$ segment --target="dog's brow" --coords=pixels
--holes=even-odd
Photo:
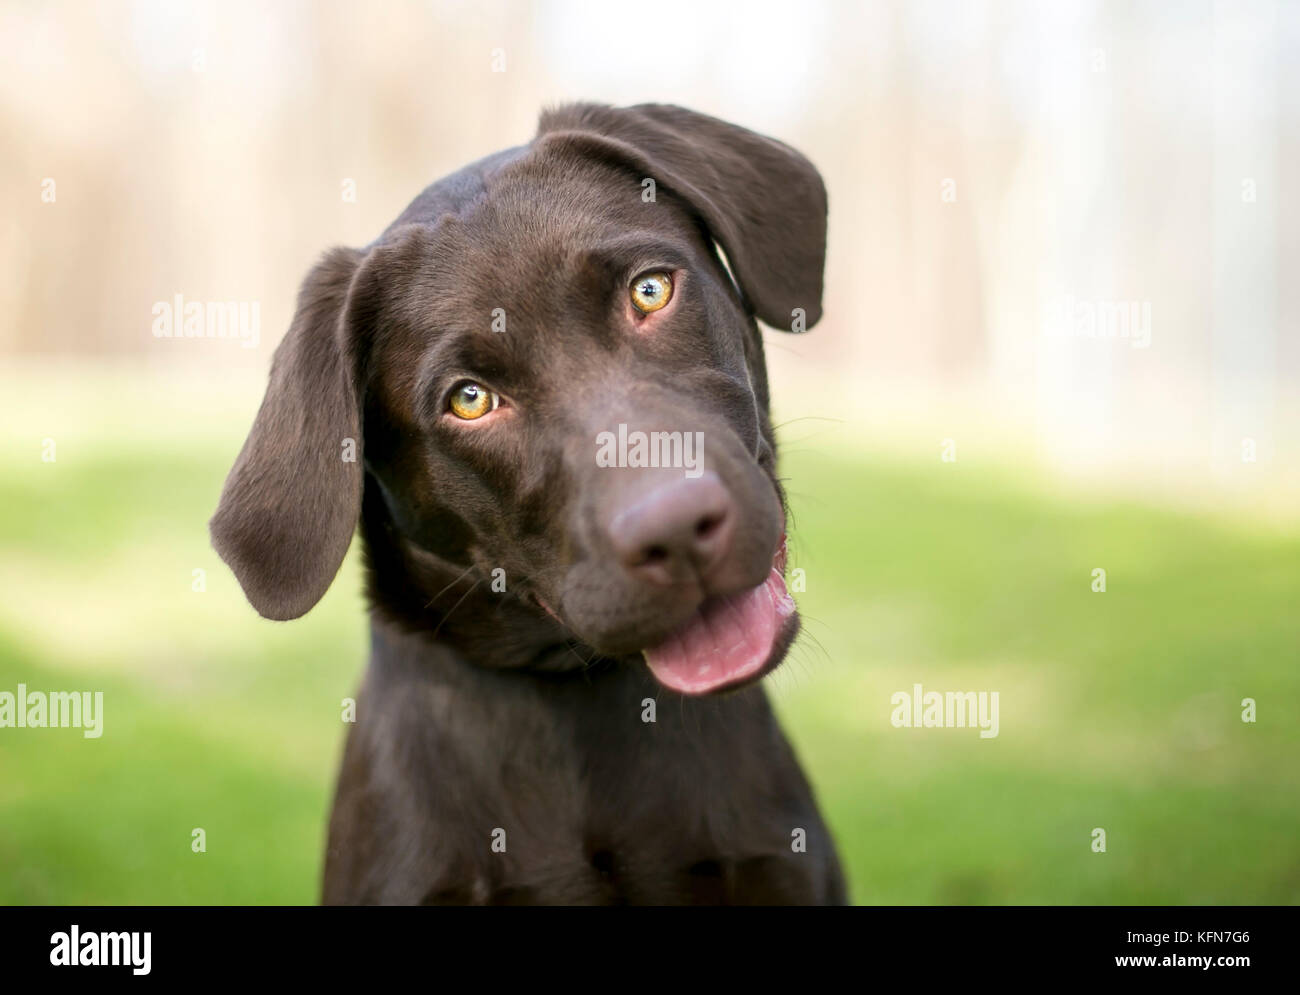
[[[685,267],[688,257],[686,247],[658,236],[650,236],[645,233],[631,232],[622,235],[603,239],[587,248],[583,253],[588,259],[599,262],[608,268],[616,270],[635,269],[641,266],[658,264]]]
[[[492,380],[495,385],[501,385],[510,368],[509,348],[511,344],[505,337],[489,333],[480,334],[451,332],[441,336],[425,355],[420,363],[415,383],[418,406],[436,404],[441,378],[451,371],[465,371]]]

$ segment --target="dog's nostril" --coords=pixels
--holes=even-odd
[[[719,514],[706,516],[702,518],[697,522],[695,530],[697,538],[706,539],[719,528],[722,522],[723,516]]]
[[[669,555],[668,551],[664,546],[658,545],[653,545],[644,549],[642,562],[646,564],[662,563],[668,559]]]

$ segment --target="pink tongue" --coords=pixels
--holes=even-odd
[[[784,620],[796,609],[780,573],[774,568],[765,582],[746,592],[706,602],[693,618],[657,647],[644,650],[645,659],[654,676],[665,686],[685,694],[701,694],[741,681],[760,671],[771,655],[773,644]]]

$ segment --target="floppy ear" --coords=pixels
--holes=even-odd
[[[283,621],[303,615],[324,595],[342,562],[358,520],[362,493],[361,430],[348,318],[350,290],[363,253],[338,248],[327,254],[304,279],[291,327],[276,351],[265,397],[249,435],[226,480],[217,511],[209,524],[213,545],[237,577],[250,603],[265,617]]]
[[[619,151],[647,176],[685,200],[698,214],[727,255],[741,289],[755,314],[774,329],[791,330],[794,309],[803,309],[807,328],[820,319],[826,237],[827,195],[820,175],[808,160],[789,146],[718,119],[671,105],[646,104],[623,109],[593,104],[576,104],[543,114],[538,138],[553,132],[551,139],[577,138],[574,133],[596,134],[610,140],[603,152]]]

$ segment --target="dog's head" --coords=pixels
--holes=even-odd
[[[579,666],[594,659],[645,660],[661,683],[688,694],[747,684],[779,663],[798,625],[784,582],[785,502],[777,479],[758,317],[775,328],[801,330],[819,319],[827,203],[820,175],[787,145],[676,106],[572,106],[545,114],[534,142],[479,162],[427,189],[383,236],[367,250],[335,250],[306,277],[292,326],[276,354],[266,398],[225,486],[212,526],[213,542],[263,616],[287,620],[307,612],[328,589],[361,518],[376,605],[414,628],[437,632],[493,665]]]

